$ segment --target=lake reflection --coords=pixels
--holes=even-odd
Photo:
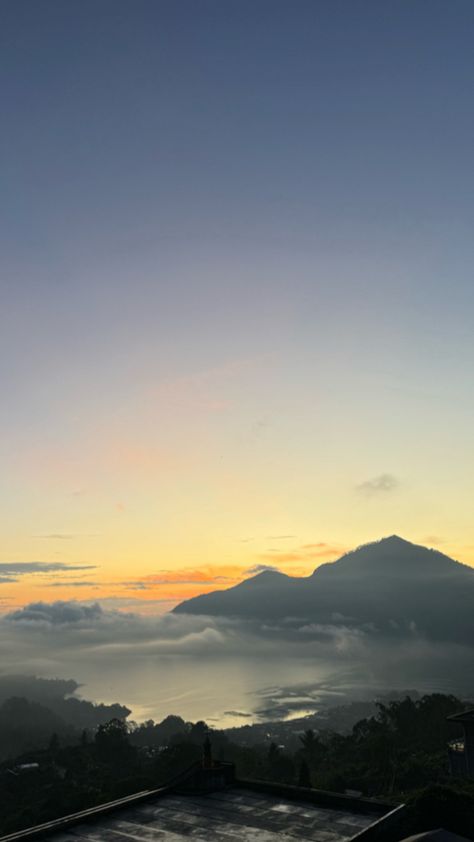
[[[358,663],[349,667],[340,663],[310,659],[258,658],[233,656],[228,658],[167,657],[156,659],[138,659],[124,671],[115,665],[76,665],[74,677],[84,685],[80,691],[84,698],[110,703],[116,701],[126,704],[133,710],[130,719],[141,721],[151,718],[158,722],[171,713],[190,721],[204,720],[214,727],[232,727],[261,721],[294,718],[313,713],[326,704],[339,704],[352,699],[368,699],[389,691],[452,692],[468,695],[474,687],[474,667],[471,660],[468,670],[466,662],[444,661],[443,667],[438,661],[409,661],[395,671],[388,662],[374,671],[374,663]]]

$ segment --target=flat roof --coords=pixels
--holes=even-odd
[[[451,715],[447,717],[447,720],[457,722],[464,723],[462,722],[470,723],[474,723],[474,708],[460,713]]]
[[[206,842],[292,842],[296,839],[312,842],[342,842],[348,840],[377,820],[374,814],[322,807],[310,802],[292,800],[239,788],[234,788],[207,794],[180,795],[171,793],[129,806],[118,808],[112,812],[41,836],[46,842],[183,842],[190,839]]]

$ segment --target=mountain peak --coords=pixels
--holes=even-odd
[[[259,572],[247,579],[245,579],[238,585],[233,587],[240,588],[243,586],[266,585],[291,578],[289,576],[276,569],[266,569]]]
[[[410,576],[420,574],[447,575],[457,572],[471,571],[469,567],[458,562],[438,551],[411,542],[394,534],[376,541],[361,545],[350,551],[334,562],[323,565],[316,569],[313,575],[342,573],[380,575]]]
[[[396,534],[391,535],[383,538],[378,541],[372,543],[381,544],[399,544],[413,546],[413,543],[401,537]]]

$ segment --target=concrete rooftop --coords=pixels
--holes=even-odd
[[[142,802],[67,828],[41,837],[48,842],[150,842],[183,842],[188,839],[203,842],[292,842],[296,839],[312,842],[342,842],[351,838],[376,820],[377,816],[317,806],[312,803],[284,799],[274,795],[235,788],[203,795],[167,794],[151,801]]]

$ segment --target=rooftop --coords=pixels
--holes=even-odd
[[[462,723],[474,723],[474,708],[460,713],[449,716],[446,718],[450,721]]]
[[[184,842],[190,838],[207,842],[281,842],[298,839],[310,842],[342,842],[351,838],[374,821],[374,815],[354,814],[344,810],[329,809],[238,789],[202,795],[184,795],[172,794],[119,811],[90,823],[75,825],[65,831],[42,837],[51,842],[79,842],[86,839],[95,842],[121,842],[143,840],[143,842]]]
[[[202,787],[202,771],[183,788],[175,785],[131,796],[4,837],[0,842],[17,842],[40,838],[45,842],[189,842],[292,842],[296,839],[302,842],[344,842],[353,838],[391,811],[391,806],[369,800],[275,784],[251,781],[230,781],[224,786]]]

